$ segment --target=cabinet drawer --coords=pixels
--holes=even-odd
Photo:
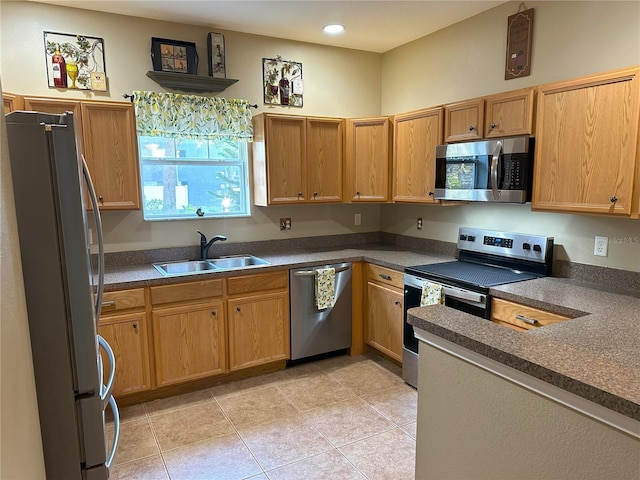
[[[247,275],[236,277],[231,277],[227,279],[227,289],[228,295],[234,295],[265,290],[286,289],[288,285],[288,271],[281,271],[254,275]]]
[[[106,292],[103,294],[101,311],[103,315],[128,309],[137,308],[144,308],[145,304],[144,292],[144,288],[138,288],[136,289],[122,290],[118,291]]]
[[[211,280],[178,284],[166,285],[151,287],[151,301],[153,305],[174,302],[196,300],[205,298],[218,297],[223,295],[223,279],[217,279]]]
[[[404,288],[403,272],[372,264],[367,264],[367,269],[368,279],[371,281],[401,289]]]
[[[570,319],[568,317],[531,307],[500,299],[492,298],[492,321],[499,323],[505,323],[519,327],[528,330]]]

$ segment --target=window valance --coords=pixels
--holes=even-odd
[[[212,97],[143,91],[133,91],[137,129],[138,135],[155,136],[161,136],[173,138],[179,137],[195,139],[210,140],[220,138],[251,141],[253,136],[250,106],[249,101],[238,99],[225,99],[217,97]]]

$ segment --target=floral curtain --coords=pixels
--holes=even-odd
[[[211,97],[142,91],[133,91],[138,135],[151,136],[179,137],[195,139],[214,139],[223,137],[227,139],[252,141],[253,133],[251,118],[250,104],[246,100]]]

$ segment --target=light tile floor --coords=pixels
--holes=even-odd
[[[121,411],[120,445],[111,472],[111,480],[200,480],[244,479],[261,480],[324,480],[329,479],[414,480],[414,470],[417,392],[402,381],[400,368],[376,355],[370,354],[355,357],[341,356],[295,366],[270,374],[242,380],[187,394],[128,407]]]

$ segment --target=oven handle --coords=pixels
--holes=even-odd
[[[471,302],[478,303],[484,303],[486,300],[486,296],[482,294],[459,289],[454,287],[442,286],[443,294],[444,292],[445,298],[450,297]]]
[[[502,142],[497,140],[496,144],[496,148],[492,157],[491,166],[491,183],[493,198],[495,200],[499,200],[498,181],[498,174],[500,155],[502,148]]]

